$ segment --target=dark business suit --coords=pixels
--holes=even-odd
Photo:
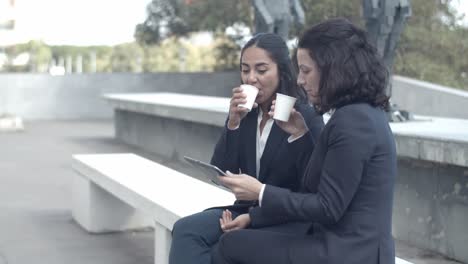
[[[279,223],[294,221],[305,221],[311,223],[309,233],[304,235],[282,234],[257,230],[242,230],[230,232],[222,236],[217,249],[213,251],[213,263],[241,263],[270,264],[281,263],[376,264],[393,264],[395,260],[393,239],[391,233],[393,191],[396,172],[396,155],[394,139],[384,112],[367,104],[351,104],[337,109],[323,130],[312,154],[307,168],[301,192],[292,192],[283,188],[267,185],[263,194],[262,207],[253,208],[250,212],[252,223],[261,222],[269,218]]]
[[[309,128],[309,132],[301,138],[291,143],[287,141],[289,135],[273,123],[260,163],[260,171],[258,179],[262,182],[275,186],[293,190],[298,190],[307,162],[310,157],[315,142],[323,127],[323,119],[310,105],[302,104],[295,107],[302,114]],[[173,230],[173,240],[169,260],[171,264],[191,263],[190,264],[210,262],[210,251],[212,247],[223,233],[220,228],[219,219],[224,208],[232,211],[234,217],[240,214],[247,213],[249,208],[257,205],[257,201],[237,201],[234,205],[212,208],[203,212],[181,219],[175,223]],[[238,129],[232,130],[225,128],[215,148],[211,163],[222,169],[236,173],[241,172],[256,177],[256,143],[258,110],[254,109],[243,118]],[[292,232],[299,229],[303,231],[309,228],[303,223],[289,225],[275,226],[275,230],[286,230]],[[264,227],[270,225],[268,221],[264,221],[256,227]]]

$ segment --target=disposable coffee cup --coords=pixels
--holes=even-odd
[[[240,104],[237,106],[247,108],[249,112],[250,112],[254,104],[256,98],[259,91],[257,87],[250,85],[246,84],[242,84],[241,87],[243,90],[243,94],[244,92],[247,96],[246,100],[248,101],[244,104]]]
[[[276,96],[276,100],[273,119],[286,122],[290,119],[289,118],[292,110],[296,101],[295,97],[288,96],[283,94],[277,93]]]

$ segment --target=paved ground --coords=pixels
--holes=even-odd
[[[78,153],[105,153],[132,152],[157,161],[161,161],[159,157],[128,146],[113,139],[112,120],[97,120],[95,121],[59,121],[25,122],[25,131],[18,133],[0,133],[0,264],[25,264],[36,263],[59,264],[67,263],[131,264],[135,263],[144,264],[153,263],[153,233],[150,231],[118,233],[99,235],[89,235],[72,220],[70,212],[70,196],[69,181],[73,173],[70,167],[71,155]],[[447,264],[456,262],[445,261],[430,253],[421,251],[398,242],[397,249],[399,255],[412,260],[418,264]],[[166,164],[171,167],[187,172],[187,168],[178,164]]]

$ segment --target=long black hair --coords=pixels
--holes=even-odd
[[[319,97],[319,102],[314,105],[320,113],[324,113],[348,104],[363,102],[368,103],[373,106],[388,110],[389,104],[389,98],[385,92],[388,76],[388,72],[376,49],[371,45],[367,39],[365,31],[357,27],[347,20],[342,18],[337,18],[320,23],[307,30],[300,39],[298,44],[298,48],[307,49],[310,56],[316,63],[320,72]]]
[[[270,33],[259,33],[250,39],[244,46],[241,51],[240,59],[242,60],[243,53],[248,48],[253,46],[265,50],[271,59],[278,65],[279,79],[279,86],[277,92],[297,98],[297,103],[305,103],[307,100],[306,94],[303,88],[297,86],[297,73],[292,63],[288,47],[282,38],[278,35]]]

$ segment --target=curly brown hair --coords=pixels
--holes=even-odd
[[[340,18],[325,21],[314,26],[307,30],[300,39],[298,44],[298,48],[307,49],[310,56],[317,64],[320,74],[320,81],[318,94],[320,99],[319,102],[314,105],[319,112],[324,113],[342,106],[355,103],[367,103],[375,107],[380,107],[387,111],[389,107],[389,98],[386,94],[386,87],[388,79],[388,71],[376,50],[369,42],[366,36],[366,32],[345,19]]]

